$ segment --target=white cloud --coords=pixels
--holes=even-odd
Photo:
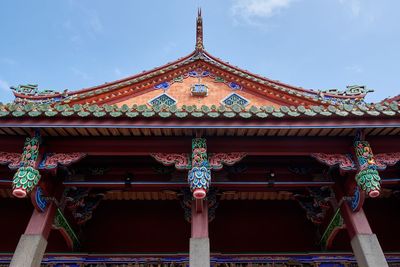
[[[175,42],[168,42],[164,45],[163,49],[166,53],[170,53],[176,49],[177,45]]]
[[[258,24],[257,20],[265,18],[269,18],[277,14],[283,9],[289,8],[291,4],[294,0],[235,0],[231,8],[231,13],[235,19],[239,18],[243,19],[246,23],[253,24]]]
[[[11,66],[17,65],[17,63],[14,59],[8,58],[2,58],[1,57],[0,62],[5,64]]]
[[[68,38],[70,42],[76,45],[82,44],[87,37],[91,38],[95,38],[104,32],[103,22],[99,14],[94,8],[85,6],[85,4],[81,1],[69,0],[69,4],[76,14],[81,19],[77,21],[78,20],[66,19],[62,24],[62,26],[66,31],[69,36]]]
[[[115,76],[119,78],[122,77],[122,73],[120,69],[119,68],[115,68],[114,71]]]
[[[360,15],[361,7],[361,0],[339,0],[339,2],[343,5],[347,6],[349,9],[352,15],[352,16],[357,17]]]
[[[3,80],[0,80],[0,89],[1,91],[5,91],[9,92],[10,90],[10,86],[8,82]]]
[[[77,76],[79,77],[83,80],[90,80],[90,76],[86,73],[74,67],[71,67],[71,71]]]
[[[91,29],[94,33],[101,33],[103,30],[103,26],[102,21],[101,21],[99,16],[98,16],[97,12],[93,11],[87,11],[89,10],[85,11],[89,14],[89,20],[88,22]]]
[[[352,65],[345,67],[346,70],[350,72],[357,73],[361,73],[363,72],[363,68],[359,65],[355,64],[356,65]]]

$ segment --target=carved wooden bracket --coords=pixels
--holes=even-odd
[[[0,152],[0,164],[3,165],[9,165],[7,166],[11,169],[16,169],[20,167],[21,154],[17,153]]]
[[[166,166],[170,166],[174,165],[176,169],[181,170],[187,170],[191,169],[191,163],[190,159],[189,154],[185,153],[178,154],[158,153],[152,153],[151,156],[156,160]],[[218,153],[210,154],[209,159],[210,168],[214,170],[221,170],[225,164],[226,165],[231,166],[243,159],[247,154],[242,152],[233,152],[231,153]]]
[[[80,160],[86,156],[86,154],[84,153],[47,153],[42,162],[40,163],[39,168],[40,169],[52,170],[57,168],[60,165],[64,166],[68,166]]]
[[[220,170],[222,169],[224,164],[230,166],[231,166],[243,159],[247,154],[242,152],[234,152],[230,153],[219,153],[211,154],[210,156],[210,160],[209,160],[211,168],[214,170]]]
[[[400,160],[400,152],[396,152],[398,153],[387,153],[375,154],[375,160],[377,167],[379,170],[383,170],[387,168],[389,166],[393,166],[399,162]]]
[[[154,159],[166,166],[170,166],[174,165],[176,169],[181,170],[187,170],[191,168],[191,166],[189,154],[185,153],[178,154],[158,153],[153,153],[151,154],[150,154]]]
[[[331,154],[319,153],[315,153],[310,155],[316,159],[320,162],[329,166],[330,167],[338,166],[341,170],[346,171],[356,170],[357,168],[351,156],[352,155],[344,154]]]
[[[358,169],[350,154],[331,154],[319,153],[315,153],[310,155],[316,159],[320,162],[330,167],[337,166],[344,171],[354,171]],[[395,153],[382,153],[374,155],[376,165],[378,170],[385,170],[389,166],[393,166],[400,161],[400,151]]]

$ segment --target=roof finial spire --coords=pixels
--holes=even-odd
[[[198,8],[198,14],[196,24],[196,51],[201,51],[204,49],[203,40],[203,28],[202,21],[201,8]]]

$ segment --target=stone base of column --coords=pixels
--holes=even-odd
[[[21,236],[18,244],[13,256],[12,260],[10,264],[11,267],[40,267],[42,259],[46,249],[47,244],[47,240],[41,235],[29,235],[25,234]]]
[[[351,241],[351,245],[357,262],[360,267],[388,267],[388,265],[381,247],[377,238],[375,234],[356,234]]]
[[[189,259],[190,257],[190,262],[189,266],[192,267],[209,267],[210,265],[210,251],[209,238],[190,238],[190,252]]]

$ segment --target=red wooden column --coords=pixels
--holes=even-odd
[[[194,200],[192,203],[192,215],[191,228],[190,249],[190,253],[189,257],[190,263],[190,267],[201,267],[210,266],[210,249],[208,231],[208,205],[207,201],[201,200]]]
[[[388,266],[382,249],[376,236],[372,231],[366,216],[362,208],[354,212],[347,201],[339,201],[341,214],[344,220],[348,233],[350,237],[352,249],[359,267],[386,267]],[[343,194],[340,191],[336,190],[336,195],[338,199],[342,199]]]
[[[54,202],[51,202],[47,208],[44,212],[40,212],[35,209],[28,224],[24,234],[21,237],[18,244],[13,256],[10,266],[13,267],[29,266],[34,267],[40,267],[41,262],[47,246],[47,240],[50,232],[57,208]]]

